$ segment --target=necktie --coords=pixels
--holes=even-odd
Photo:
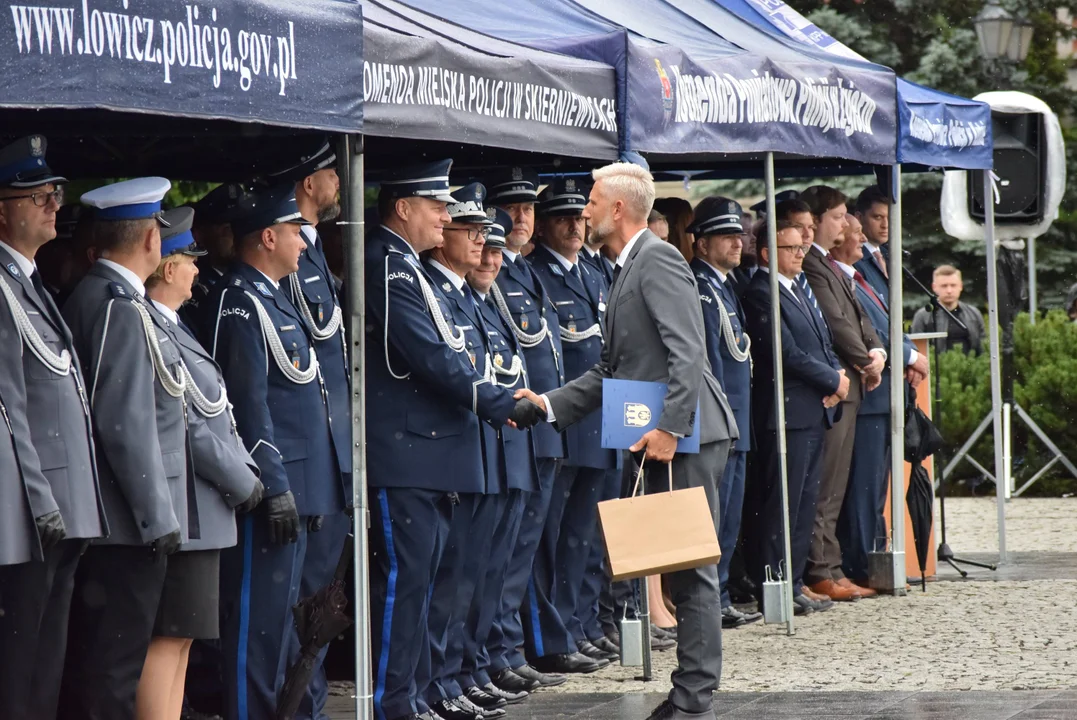
[[[826,259],[831,269],[840,281],[846,277],[844,273],[838,265],[831,255],[827,254]]]
[[[805,275],[801,273],[796,276],[797,285],[799,286],[806,301],[806,306],[813,308],[816,314],[822,319],[818,304]]]
[[[49,319],[55,324],[59,325],[59,319],[55,311],[50,295],[44,286],[40,276],[40,272],[35,268],[30,277],[32,284],[42,303],[48,311]]]
[[[888,279],[888,275],[887,264],[883,254],[880,250],[874,251],[874,256],[884,276]]]
[[[572,265],[570,272],[575,279],[582,284],[582,278],[581,273],[578,262]]]
[[[862,288],[885,313],[886,307],[868,283],[864,277],[859,271],[854,271],[854,282]]]
[[[623,266],[619,265],[619,264],[614,267],[612,274],[611,287],[611,297],[612,295],[613,289],[616,285]]]
[[[522,254],[518,254],[514,261],[513,261],[517,268],[522,271],[526,271],[525,263],[526,263],[525,257]]]

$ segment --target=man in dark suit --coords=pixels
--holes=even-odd
[[[574,424],[601,407],[603,378],[614,378],[667,383],[668,389],[657,427],[643,435],[630,451],[644,454],[649,463],[671,463],[675,488],[704,487],[717,531],[718,515],[718,486],[732,442],[737,438],[736,420],[706,358],[704,332],[696,285],[690,268],[676,248],[662,241],[646,228],[654,196],[653,178],[646,169],[627,163],[616,163],[593,171],[595,181],[583,217],[591,222],[592,230],[618,257],[605,322],[606,343],[599,363],[572,382],[541,397],[528,390],[517,391],[517,397],[539,405],[534,411],[560,428]],[[676,572],[669,575],[672,596],[679,618],[678,668],[672,675],[673,687],[668,698],[651,713],[649,720],[682,720],[713,717],[713,692],[718,688],[721,664],[720,592],[716,565]],[[700,414],[700,454],[677,454],[677,439],[693,432],[697,407]],[[665,478],[664,468],[654,472]]]
[[[797,279],[801,272],[806,247],[795,228],[785,227],[777,232],[778,257],[772,262],[764,244],[759,247],[760,268],[743,297],[755,363],[753,390],[753,414],[758,445],[755,494],[761,517],[753,529],[754,558],[752,570],[756,583],[761,586],[767,565],[776,572],[783,557],[777,412],[775,407],[774,346],[772,341],[770,271],[778,271],[781,318],[781,356],[783,364],[791,565],[783,574],[793,582],[795,613],[804,614],[830,607],[804,595],[802,577],[810,546],[820,479],[824,437],[835,420],[836,408],[849,391],[850,382],[833,352],[830,331]]]
[[[856,441],[854,445],[848,485],[837,528],[842,554],[843,574],[859,586],[862,597],[869,597],[877,593],[867,587],[868,557],[878,539],[886,536],[885,524],[881,520],[885,503],[890,454],[890,363],[887,363],[879,388],[864,397],[856,418]],[[889,316],[884,302],[855,266],[863,257],[861,224],[854,215],[847,215],[848,226],[841,241],[831,249],[831,254],[846,277],[851,280],[859,301],[881,341],[889,346]],[[927,357],[916,352],[911,342],[905,338],[902,365],[906,370],[906,376],[917,384],[927,374]]]
[[[865,240],[862,259],[856,263],[856,269],[860,271],[879,297],[888,305],[889,301],[888,263],[886,247],[888,242],[889,199],[876,184],[863,190],[856,199],[855,214],[861,223]]]
[[[829,253],[847,227],[845,197],[840,191],[826,186],[814,186],[801,194],[800,200],[810,207],[811,213],[794,213],[789,218],[795,223],[815,223],[814,242],[803,261],[803,271],[833,338],[833,347],[850,381],[850,390],[841,407],[841,415],[827,434],[824,444],[823,470],[813,536],[805,580],[812,591],[838,601],[852,601],[860,598],[859,588],[846,578],[841,569],[841,552],[837,541],[836,528],[848,480],[856,428],[856,418],[862,398],[878,387],[887,356],[854,292],[852,285]]]
[[[751,382],[752,376],[751,341],[744,329],[746,318],[734,285],[732,271],[739,267],[744,235],[739,204],[727,198],[713,196],[702,199],[696,208],[693,223],[689,230],[695,235],[694,258],[690,264],[696,277],[704,322],[710,367],[725,391],[737,421],[739,437],[726,465],[719,492],[721,515],[719,543],[724,550],[718,567],[722,593],[723,628],[733,628],[762,619],[761,613],[742,613],[734,607],[727,588],[731,563],[741,527],[741,516],[745,487],[747,454],[751,448]]]

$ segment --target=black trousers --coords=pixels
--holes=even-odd
[[[167,559],[155,560],[150,547],[93,545],[85,552],[75,575],[75,588],[71,603],[67,653],[61,690],[59,720],[131,720],[135,715],[136,692],[150,642],[167,570]]]
[[[65,540],[46,552],[43,561],[0,567],[0,663],[0,718],[7,720],[33,720],[55,717],[67,640],[68,618],[75,572],[85,542],[81,540]]]

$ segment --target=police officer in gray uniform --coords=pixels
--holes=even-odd
[[[95,208],[94,235],[99,258],[65,304],[63,316],[68,323],[88,381],[102,496],[111,535],[91,545],[79,563],[71,612],[69,642],[61,696],[61,717],[67,720],[126,720],[134,716],[135,694],[152,633],[167,568],[167,557],[183,542],[198,535],[197,514],[187,453],[186,417],[183,400],[183,377],[178,349],[150,310],[143,285],[160,261],[160,203],[171,184],[164,178],[139,178],[100,188],[82,196],[82,202]]]
[[[0,564],[17,558],[23,561],[0,568],[0,717],[16,720],[55,717],[75,569],[86,541],[108,532],[99,496],[88,405],[70,331],[43,285],[34,260],[37,251],[56,236],[55,221],[65,179],[53,174],[45,162],[46,138],[36,134],[0,149],[0,328],[0,391],[9,417],[9,431],[0,442],[0,451],[10,447],[10,427],[28,425],[30,442],[21,442],[18,449],[23,482],[4,482],[5,492],[17,492],[21,497],[0,499]],[[5,466],[5,479],[18,477]]]

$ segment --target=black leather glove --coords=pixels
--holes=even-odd
[[[179,548],[181,544],[181,532],[177,530],[153,541],[152,545],[155,561],[160,562],[166,557],[176,552]]]
[[[41,544],[43,551],[46,551],[55,546],[66,537],[66,529],[63,520],[58,510],[46,514],[36,518],[35,521]]]
[[[248,498],[235,508],[236,512],[241,513],[248,513],[254,510],[263,498],[265,489],[262,483],[256,479],[255,485],[251,493]]]
[[[322,529],[324,521],[324,516],[317,515],[315,516],[311,516],[308,521],[308,531],[314,533],[318,532]]]
[[[517,402],[509,418],[521,429],[529,428],[546,419],[547,415],[545,411],[537,404],[526,398],[520,398]]]
[[[283,545],[297,542],[299,533],[299,518],[293,494],[289,491],[284,493],[266,498],[262,501],[268,518],[271,540],[276,544]]]

